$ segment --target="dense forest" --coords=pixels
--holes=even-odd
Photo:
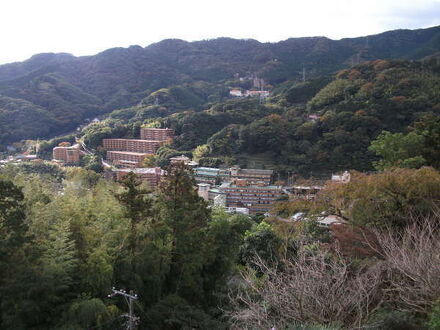
[[[220,209],[207,207],[207,203],[197,195],[190,169],[180,165],[171,168],[156,194],[130,174],[120,184],[103,179],[95,172],[77,168],[61,168],[43,163],[7,166],[0,170],[0,328],[5,329],[118,329],[126,326],[128,307],[122,296],[108,297],[113,287],[138,295],[132,307],[140,329],[335,329],[369,328],[374,329],[438,329],[440,325],[439,213],[440,175],[434,168],[408,169],[397,168],[369,175],[354,172],[349,184],[329,184],[314,201],[298,200],[279,202],[270,218],[229,214]],[[342,216],[347,224],[323,229],[316,221],[323,213]],[[307,220],[297,222],[285,220],[300,211]]]

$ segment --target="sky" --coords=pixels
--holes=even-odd
[[[401,28],[410,29],[423,28],[440,25],[440,0],[265,0],[64,0],[0,0],[0,50],[0,64],[24,60],[37,53],[56,52],[66,52],[77,56],[92,55],[112,47],[127,47],[131,45],[145,46],[169,38],[177,38],[189,41],[215,38],[219,37],[250,38],[265,42],[274,42],[293,37],[324,36],[334,39],[363,36]]]

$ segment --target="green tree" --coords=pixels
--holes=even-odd
[[[158,221],[163,223],[168,230],[168,234],[170,254],[170,270],[166,280],[167,291],[172,294],[177,294],[191,302],[198,301],[203,297],[203,280],[201,276],[203,267],[206,261],[205,250],[205,234],[207,229],[210,213],[204,200],[198,196],[191,169],[183,164],[177,164],[168,168],[168,174],[160,184],[158,198]]]
[[[24,242],[24,238],[27,227],[25,223],[25,214],[23,206],[24,195],[21,190],[10,181],[0,179],[0,273],[6,266],[4,263],[11,254]]]
[[[281,240],[272,229],[270,224],[263,221],[250,230],[246,232],[242,246],[240,246],[239,253],[240,262],[245,265],[258,268],[256,265],[256,258],[261,258],[261,260],[269,265],[275,263],[278,258],[278,251],[281,246]]]
[[[375,168],[379,170],[384,170],[393,167],[414,168],[418,168],[425,164],[426,160],[422,155],[425,140],[423,136],[413,132],[411,132],[405,135],[401,133],[392,133],[384,131],[370,144],[372,145],[368,148],[383,158],[382,159],[374,163]]]

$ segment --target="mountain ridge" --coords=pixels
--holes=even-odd
[[[179,39],[166,39],[145,47],[137,46],[111,48],[95,55],[77,57],[66,53],[46,53],[34,55],[26,61],[0,65],[0,96],[30,102],[39,112],[46,111],[48,117],[54,118],[56,122],[39,130],[23,119],[21,124],[28,127],[21,139],[50,137],[46,134],[41,135],[39,131],[50,132],[51,136],[72,130],[86,119],[108,113],[114,110],[136,105],[149,95],[161,89],[182,84],[201,82],[212,84],[233,84],[237,77],[256,76],[264,79],[268,84],[276,85],[288,80],[301,80],[303,68],[309,78],[332,74],[337,71],[368,60],[393,58],[418,59],[438,53],[440,49],[440,25],[426,29],[389,31],[370,36],[335,40],[324,37],[291,38],[275,43],[264,43],[251,39],[220,38],[190,42]],[[18,136],[6,133],[0,142],[6,143],[17,140]],[[6,104],[0,111],[0,119],[12,117]],[[6,128],[13,131],[14,127],[5,123]],[[31,110],[27,104],[27,112]]]

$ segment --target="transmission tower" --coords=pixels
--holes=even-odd
[[[133,312],[133,300],[137,300],[138,298],[137,294],[133,294],[133,291],[130,291],[130,293],[127,293],[124,289],[118,290],[113,287],[112,290],[112,294],[108,295],[109,298],[119,295],[124,297],[129,309],[129,315],[125,314],[128,318],[127,329],[130,330],[134,330],[136,325],[138,322],[139,318],[134,315]]]

